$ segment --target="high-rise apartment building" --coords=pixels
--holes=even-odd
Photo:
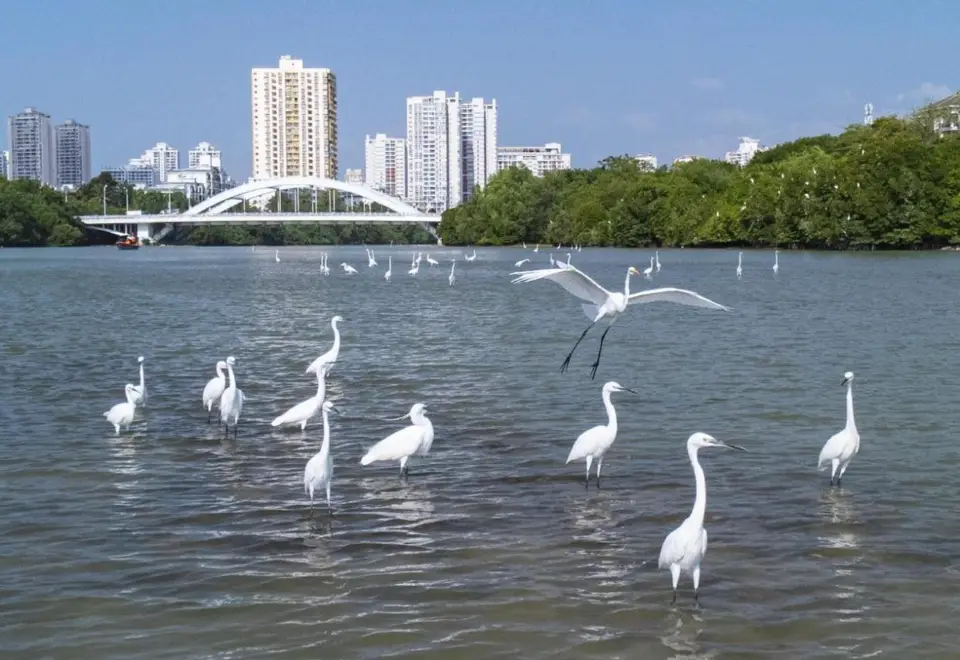
[[[151,167],[156,173],[156,180],[159,184],[165,181],[168,173],[179,169],[179,150],[176,149],[163,142],[158,142],[155,146],[144,151],[140,158],[131,160],[130,165],[134,167],[142,166]]]
[[[56,186],[56,150],[53,127],[50,116],[33,108],[26,108],[24,112],[11,116],[8,122],[8,143],[10,147],[10,163],[8,167],[11,179],[32,179],[50,186]]]
[[[759,140],[748,137],[741,137],[740,142],[736,151],[726,152],[725,157],[726,162],[742,167],[749,163],[756,154],[765,150],[760,144]]]
[[[476,188],[483,188],[497,171],[497,106],[495,98],[488,104],[481,98],[475,98],[468,102],[464,101],[460,106],[461,158],[461,180],[462,201],[469,200]]]
[[[545,173],[558,170],[567,170],[571,168],[571,155],[562,151],[561,143],[548,143],[543,146],[506,146],[497,148],[497,171],[516,166],[528,168],[536,177],[542,177]]]
[[[9,179],[10,177],[9,170],[10,152],[5,150],[0,152],[0,177]]]
[[[403,199],[407,197],[407,162],[406,143],[403,138],[393,138],[381,133],[374,136],[365,135],[365,184],[372,189]]]
[[[221,151],[208,142],[200,142],[195,148],[188,151],[188,169],[222,169],[221,160]]]
[[[73,119],[55,126],[57,167],[57,187],[69,186],[75,188],[82,186],[91,179],[91,143],[89,126],[77,123]]]
[[[328,68],[304,68],[302,60],[282,55],[277,68],[253,68],[251,79],[252,113],[252,176],[256,179],[296,176],[314,176],[336,179],[338,171],[337,97],[336,76]]]
[[[407,102],[407,201],[421,211],[439,213],[458,205],[462,200],[462,178],[460,118],[460,101],[458,92],[449,97],[444,91],[435,91],[432,96],[408,97]]]

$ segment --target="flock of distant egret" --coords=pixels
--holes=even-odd
[[[730,311],[724,306],[689,290],[667,287],[630,293],[630,278],[640,274],[634,266],[627,269],[623,292],[609,291],[570,263],[569,252],[565,263],[550,256],[551,267],[511,273],[514,284],[550,279],[584,302],[582,309],[590,322],[561,365],[561,373],[567,369],[575,349],[594,325],[604,319],[607,323],[590,376],[595,379],[605,337],[615,321],[632,304],[663,301],[715,310]],[[700,566],[707,549],[707,533],[703,526],[706,507],[706,480],[697,455],[702,448],[723,447],[743,451],[745,449],[697,431],[687,439],[687,452],[695,477],[696,492],[691,514],[663,540],[657,567],[671,571],[674,603],[681,573],[692,577],[695,601],[699,599]],[[341,340],[339,325],[344,319],[338,315],[330,319],[334,338],[332,348],[309,363],[305,373],[317,375],[317,393],[273,419],[272,427],[298,426],[304,431],[309,420],[320,414],[324,431],[319,452],[308,461],[304,470],[304,488],[313,509],[316,492],[325,492],[328,510],[332,513],[331,490],[333,462],[330,450],[329,413],[338,411],[331,401],[325,399],[326,379],[339,359]],[[409,459],[429,454],[435,434],[423,403],[415,403],[407,414],[392,421],[409,418],[412,424],[375,443],[359,460],[363,466],[382,461],[399,461],[401,477],[409,475]],[[610,396],[618,392],[638,393],[611,380],[602,387],[602,400],[608,416],[607,424],[596,426],[581,433],[573,445],[565,463],[585,460],[585,486],[589,488],[591,466],[596,462],[596,481],[599,488],[603,458],[614,443],[618,432],[617,415]],[[201,399],[209,423],[216,405],[227,438],[232,428],[235,439],[245,398],[234,373],[235,357],[216,362],[216,374],[203,388]],[[860,439],[855,423],[852,387],[854,373],[845,372],[842,384],[846,389],[846,425],[826,442],[818,457],[818,470],[831,469],[830,485],[839,485],[850,463],[859,451]],[[139,357],[140,385],[128,383],[124,388],[126,401],[115,405],[103,415],[118,434],[132,425],[137,408],[147,404],[143,356]],[[655,252],[645,276],[661,269],[659,250]],[[409,275],[418,273],[422,252],[414,253]],[[373,249],[367,249],[368,267],[377,267]],[[330,274],[325,252],[321,256],[321,274]],[[389,282],[392,274],[392,257],[388,257],[388,268],[384,276]],[[452,260],[449,283],[454,285],[456,260]],[[742,252],[738,254],[737,277],[742,277]],[[772,267],[775,275],[780,271],[778,250]],[[340,265],[348,275],[358,271],[344,262]],[[431,267],[439,264],[427,252],[426,261]],[[528,257],[515,263],[516,268],[531,262]],[[476,260],[476,250],[464,260]]]

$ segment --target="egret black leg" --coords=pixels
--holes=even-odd
[[[211,422],[212,409],[210,410],[208,410],[208,416],[207,420],[208,426]]]
[[[612,327],[612,325],[609,325],[602,335],[596,361],[592,364],[591,379],[594,379],[599,365],[602,352],[603,344],[606,335]]]
[[[676,603],[677,596],[677,592],[675,589],[673,592],[673,596],[670,604],[673,605]]]
[[[587,327],[583,332],[565,359],[561,366],[560,373],[564,373],[569,366],[572,356],[577,347],[592,327],[593,327],[594,323],[590,323]]]

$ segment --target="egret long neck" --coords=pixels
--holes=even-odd
[[[705,517],[706,499],[706,490],[705,475],[698,459],[698,448],[694,447],[688,447],[688,454],[694,471],[696,484],[696,495],[694,504],[689,519],[696,523],[701,528]]]
[[[325,455],[329,454],[330,446],[330,432],[328,414],[326,410],[322,411],[323,432],[322,445],[321,443],[320,454]]]
[[[611,400],[611,392],[607,391],[603,391],[602,398],[603,402],[608,415],[608,421],[607,428],[612,430],[615,434],[618,427],[617,417],[616,412]]]
[[[317,392],[316,396],[322,406],[325,395],[325,378],[323,372],[324,370],[321,368],[317,370],[317,377],[318,381]]]
[[[333,322],[332,327],[334,334],[334,340],[333,349],[334,353],[338,353],[340,345],[340,335],[337,322]]]
[[[225,380],[225,376],[223,368],[220,364],[217,364],[216,367],[217,378],[220,380]]]
[[[847,388],[846,401],[846,427],[849,429],[856,429],[852,389],[852,383],[850,383]]]
[[[144,373],[144,363],[140,362],[139,368],[140,378],[140,386],[141,390],[143,389],[145,384]]]
[[[630,291],[630,281],[631,275],[628,269],[628,271],[625,279],[624,288],[624,297],[629,299]]]
[[[227,365],[227,369],[229,378],[229,387],[235,388],[236,384],[234,372],[231,366],[228,361]]]

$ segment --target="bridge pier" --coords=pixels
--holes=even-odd
[[[138,223],[136,226],[136,235],[140,241],[150,243],[154,241],[154,231],[153,233],[154,225],[151,223]]]

